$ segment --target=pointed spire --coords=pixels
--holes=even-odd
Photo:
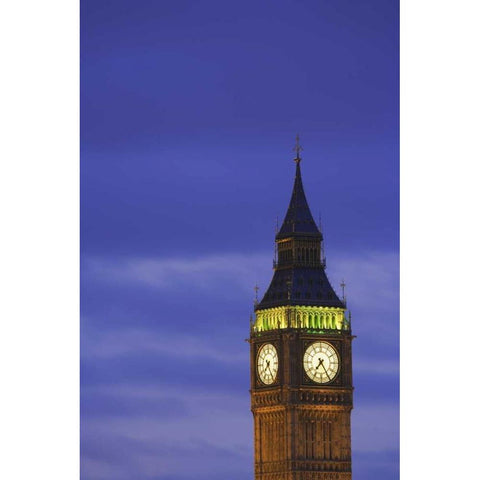
[[[275,250],[274,275],[270,284],[262,299],[255,307],[255,311],[281,306],[294,305],[329,307],[345,309],[344,305],[332,287],[325,273],[325,262],[323,252],[323,237],[314,220],[308,205],[303,187],[300,168],[301,159],[300,154],[301,148],[297,134],[295,150],[296,174],[290,203],[283,223],[276,236]],[[290,319],[289,312],[287,318],[288,329],[295,322],[295,318]]]
[[[311,213],[310,209],[308,205],[304,191],[301,175],[300,164],[301,159],[300,154],[302,148],[299,144],[299,137],[297,134],[296,141],[296,145],[294,149],[296,156],[294,160],[296,164],[296,172],[293,190],[289,206],[281,228],[277,235],[277,238],[294,234],[321,235]]]

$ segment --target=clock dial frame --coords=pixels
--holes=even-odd
[[[257,357],[257,372],[259,380],[265,385],[270,385],[274,383],[278,375],[278,354],[277,350],[273,344],[268,343],[261,346],[258,352]]]
[[[316,383],[325,384],[332,382],[337,377],[340,367],[340,362],[338,353],[333,345],[325,341],[317,341],[312,343],[306,348],[303,359],[303,363],[304,369],[309,379]]]

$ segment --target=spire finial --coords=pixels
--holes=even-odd
[[[294,151],[296,152],[296,156],[294,160],[297,164],[300,163],[301,160],[300,153],[303,149],[300,145],[299,140],[299,134],[297,134],[296,137],[296,142],[295,146],[293,150]]]

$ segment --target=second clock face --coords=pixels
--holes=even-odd
[[[329,342],[315,342],[308,346],[304,355],[304,368],[309,378],[317,383],[327,383],[333,380],[337,374],[339,369],[339,357],[334,347]]]
[[[257,369],[260,380],[265,384],[268,385],[272,384],[275,380],[277,376],[278,368],[278,356],[276,348],[271,344],[264,344],[260,349],[258,353],[257,362]]]

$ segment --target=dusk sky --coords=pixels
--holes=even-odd
[[[398,1],[384,0],[208,1],[81,0],[81,480],[253,480],[253,427],[249,393],[249,320],[257,282],[262,296],[271,279],[276,219],[283,221],[293,187],[295,134],[301,134],[303,183],[314,218],[322,217],[328,276],[337,293],[344,278],[353,331],[354,407],[352,414],[353,477],[357,480],[399,479],[398,385],[399,381],[398,267],[399,227],[399,60]]]

